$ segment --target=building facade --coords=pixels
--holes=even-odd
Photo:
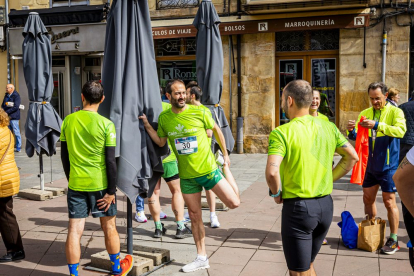
[[[411,61],[413,48],[411,44],[412,22],[409,13],[414,10],[410,5],[411,1],[369,0],[328,1],[304,0],[212,0],[221,19],[220,30],[222,39],[224,60],[222,105],[231,126],[235,139],[237,135],[237,118],[242,118],[243,150],[249,153],[263,153],[267,151],[268,136],[272,129],[289,121],[280,107],[280,95],[285,84],[294,79],[304,79],[310,82],[315,89],[321,91],[323,100],[320,111],[326,114],[344,132],[347,120],[357,118],[359,112],[369,106],[367,91],[368,84],[382,79],[382,68],[385,68],[385,83],[400,90],[402,102],[407,101],[409,92],[414,88],[414,72]],[[42,8],[48,15],[62,13],[62,9],[77,14],[82,18],[82,12],[104,11],[88,23],[81,19],[77,22],[61,22],[57,25],[46,24],[52,34],[53,58],[53,70],[55,83],[54,106],[62,117],[81,108],[80,91],[82,83],[90,79],[100,79],[101,74],[105,33],[105,12],[107,1],[93,0],[9,0],[9,8],[17,10],[10,13],[16,24],[31,10]],[[152,20],[154,44],[160,85],[164,85],[169,79],[180,78],[186,82],[196,79],[195,52],[197,46],[195,41],[196,29],[191,25],[201,0],[148,0]],[[21,60],[22,26],[15,25],[10,30],[11,79],[22,94],[25,89]],[[0,56],[0,85],[6,86],[7,79],[7,61],[5,51]],[[386,34],[386,51],[384,56],[384,34]]]

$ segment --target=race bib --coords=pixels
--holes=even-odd
[[[198,146],[197,137],[195,136],[189,136],[191,137],[176,138],[175,141],[175,147],[179,155],[186,155],[194,153],[198,151]]]
[[[6,106],[11,107],[13,107],[14,106],[14,102],[6,102]]]

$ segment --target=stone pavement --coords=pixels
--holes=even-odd
[[[188,275],[288,275],[282,249],[280,230],[280,217],[282,206],[274,203],[273,199],[269,197],[264,175],[266,155],[241,155],[233,154],[231,168],[242,192],[242,203],[238,209],[218,213],[221,228],[212,230],[209,226],[209,210],[202,211],[206,227],[206,243],[211,269],[194,272]],[[68,275],[64,248],[68,221],[67,216],[66,197],[62,196],[48,201],[39,202],[16,198],[14,208],[21,230],[27,256],[25,260],[8,264],[0,264],[0,276]],[[401,250],[394,255],[388,256],[356,250],[345,249],[340,240],[340,228],[336,225],[340,220],[342,210],[349,210],[358,222],[363,218],[362,192],[360,186],[349,184],[348,177],[334,184],[333,198],[335,207],[333,223],[327,237],[329,245],[323,246],[315,262],[315,267],[318,275],[408,275],[412,274],[408,259],[408,250],[404,244],[409,240],[401,217],[399,236]],[[194,259],[196,253],[194,243],[191,237],[181,240],[172,239],[175,233],[175,225],[170,206],[170,195],[167,185],[163,182],[161,194],[161,204],[168,217],[164,222],[168,230],[163,239],[153,240],[153,220],[143,224],[134,222],[134,243],[154,247],[170,249],[173,262],[150,275],[183,275],[179,271],[182,266]],[[97,219],[88,218],[82,240],[82,268],[90,262],[90,255],[104,250],[104,238]],[[23,152],[16,155],[17,165],[21,167],[22,187],[28,188],[38,184],[38,158],[26,158]],[[126,198],[118,192],[118,230],[123,242],[126,238]],[[60,163],[59,156],[52,157],[53,186],[60,187],[67,186]],[[386,218],[386,212],[380,195],[377,197],[379,217]],[[50,181],[50,162],[47,157],[45,161],[45,180]],[[79,275],[102,275],[104,274],[82,270]],[[4,245],[0,242],[0,254],[4,253]]]

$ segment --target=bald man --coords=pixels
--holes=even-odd
[[[10,119],[10,123],[9,128],[14,134],[16,138],[16,144],[15,152],[21,152],[21,138],[19,126],[20,114],[20,109],[19,109],[21,102],[20,96],[16,90],[15,92],[15,88],[13,84],[6,84],[6,91],[5,96],[3,100],[2,107],[7,114],[9,115]]]

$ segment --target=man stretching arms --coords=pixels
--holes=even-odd
[[[80,240],[84,229],[85,219],[91,211],[93,218],[99,217],[105,238],[105,243],[112,265],[112,275],[127,275],[133,265],[132,257],[128,255],[120,261],[120,242],[118,233],[116,229],[115,218],[117,211],[115,195],[117,171],[115,160],[116,135],[114,123],[97,113],[100,103],[104,101],[103,88],[99,82],[89,81],[83,87],[81,96],[83,105],[83,109],[66,117],[62,125],[61,138],[61,157],[65,173],[69,183],[67,198],[69,215],[69,226],[66,244],[66,254],[69,270],[71,276],[78,276],[78,272],[80,257]]]
[[[190,272],[209,267],[205,246],[205,232],[202,219],[201,204],[201,189],[211,190],[231,209],[237,208],[240,204],[239,191],[236,183],[229,169],[230,161],[226,149],[223,134],[210,115],[202,108],[186,104],[186,89],[184,83],[180,80],[174,80],[167,84],[166,95],[171,103],[171,108],[162,112],[158,119],[158,131],[155,131],[147,121],[145,114],[139,117],[144,123],[146,130],[154,142],[161,147],[169,140],[178,161],[181,190],[188,209],[192,225],[192,230],[197,249],[197,258],[191,263],[181,268],[185,272]],[[213,129],[214,134],[223,152],[225,163],[222,168],[226,178],[225,179],[218,168],[207,138],[206,129]]]
[[[282,216],[282,229],[281,229],[283,249],[290,275],[316,275],[313,267],[313,263],[332,222],[333,212],[333,201],[330,195],[333,189],[333,182],[345,175],[358,160],[355,150],[347,141],[334,124],[309,115],[309,108],[312,102],[312,88],[309,83],[303,80],[295,80],[285,86],[282,96],[282,107],[291,122],[278,127],[271,132],[269,139],[268,159],[266,169],[266,178],[270,194],[278,205],[283,203]],[[332,172],[333,155],[335,151],[341,155],[342,159]]]

